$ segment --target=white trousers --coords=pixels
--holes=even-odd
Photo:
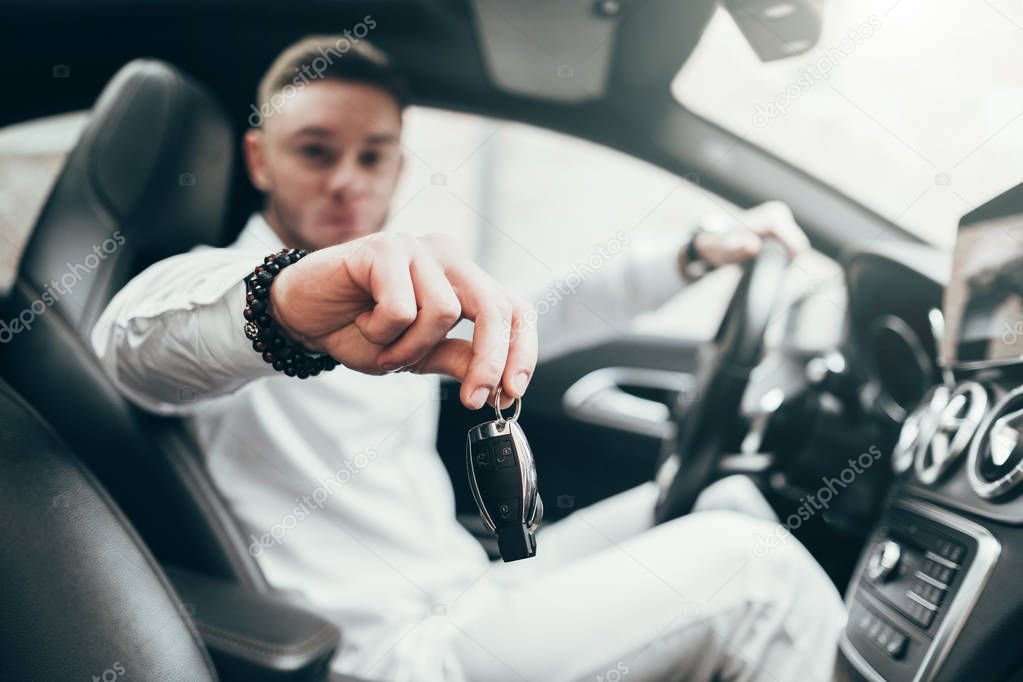
[[[661,680],[831,680],[838,637],[847,617],[840,597],[822,568],[794,538],[782,531],[769,506],[749,479],[733,476],[706,488],[692,514],[654,527],[652,516],[658,488],[651,482],[581,510],[539,532],[537,557],[510,564],[497,563],[479,582],[501,594],[496,606],[458,625],[463,635],[454,639],[457,656],[468,679],[488,682],[586,680],[602,682]],[[472,601],[473,586],[459,600]]]

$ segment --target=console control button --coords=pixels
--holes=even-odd
[[[868,559],[867,573],[871,580],[878,582],[883,582],[892,577],[899,565],[902,554],[901,546],[893,540],[885,540],[876,545]]]
[[[857,622],[858,626],[877,646],[885,651],[888,655],[897,660],[903,657],[907,648],[908,637],[893,626],[883,616],[877,615],[864,607],[862,613]]]

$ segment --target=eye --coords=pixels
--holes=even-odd
[[[359,156],[359,163],[364,166],[371,167],[378,164],[380,160],[380,154],[376,151],[367,151],[361,153]]]
[[[329,150],[325,147],[321,145],[305,145],[300,148],[300,153],[306,158],[315,161],[326,161],[329,157]]]

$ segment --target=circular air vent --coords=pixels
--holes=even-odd
[[[1005,395],[995,406],[980,427],[980,434],[970,449],[968,471],[971,486],[978,495],[987,499],[1003,496],[1016,488],[1023,479],[1023,410],[1023,386]]]
[[[898,440],[893,450],[891,461],[894,472],[899,475],[912,467],[923,439],[933,432],[938,416],[948,403],[949,391],[945,386],[939,385],[932,388],[923,399],[904,421],[900,433]]]
[[[931,484],[938,480],[950,467],[956,463],[969,446],[987,410],[989,401],[986,389],[976,382],[967,382],[957,386],[948,399],[947,403],[934,420],[931,430],[921,442],[916,454],[915,465],[917,476],[922,483]]]

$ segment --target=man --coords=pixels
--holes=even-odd
[[[259,86],[260,103],[276,103],[243,140],[251,182],[267,196],[264,212],[253,216],[231,248],[198,250],[158,263],[135,279],[112,301],[93,333],[93,344],[116,383],[143,408],[166,414],[188,414],[212,477],[252,541],[250,549],[270,583],[337,621],[344,634],[335,669],[379,680],[612,679],[627,673],[634,679],[822,679],[828,676],[844,614],[830,580],[796,541],[785,543],[764,557],[752,557],[755,538],[777,528],[766,521],[724,511],[705,511],[653,528],[653,483],[604,501],[540,532],[538,557],[508,565],[491,563],[478,543],[455,520],[452,485],[435,450],[439,372],[460,380],[460,401],[472,410],[491,402],[499,384],[508,398],[525,393],[539,350],[528,307],[481,271],[449,239],[380,233],[402,165],[400,141],[405,92],[383,55],[363,41],[325,62],[340,43],[333,37],[313,37],[295,44],[276,60]],[[743,260],[758,252],[761,234],[777,236],[796,252],[806,241],[783,205],[768,204],[746,213],[743,227],[699,234],[692,250],[681,236],[672,246],[635,240],[621,256],[538,320],[540,338],[595,338],[609,329],[582,310],[594,310],[614,326],[665,301],[682,286],[695,256],[712,266]],[[280,271],[270,286],[267,310],[284,335],[312,352],[327,352],[342,366],[304,381],[278,373],[253,350],[242,331],[246,276],[263,257],[284,247],[309,249],[313,253]],[[471,341],[446,337],[462,317],[474,321]],[[698,510],[721,506],[703,499]]]

